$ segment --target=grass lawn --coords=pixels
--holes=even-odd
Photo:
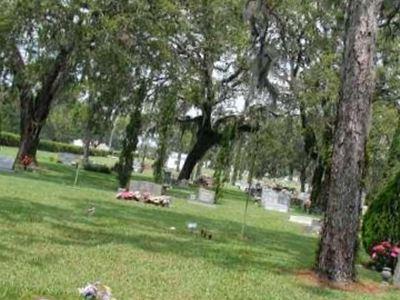
[[[111,287],[115,299],[352,299],[398,299],[399,293],[392,290],[379,290],[373,294],[365,292],[347,292],[322,287],[307,281],[298,275],[299,271],[312,268],[318,238],[308,235],[300,226],[287,222],[288,215],[268,212],[254,205],[250,205],[246,240],[240,237],[241,223],[245,196],[239,191],[227,189],[219,206],[213,208],[187,203],[186,199],[191,189],[177,189],[170,191],[175,197],[171,208],[159,208],[131,202],[115,201],[116,180],[114,176],[82,171],[78,187],[72,187],[75,173],[74,168],[52,163],[49,158],[55,154],[39,152],[41,168],[38,172],[15,173],[0,173],[0,299],[35,299],[39,296],[45,296],[49,299],[79,299],[78,288],[97,280]],[[193,220],[213,233],[213,240],[208,240],[187,232],[185,224]],[[363,282],[379,284],[379,275],[360,268],[360,275]],[[97,208],[94,216],[87,216],[86,209],[93,205]],[[0,154],[15,155],[15,149],[2,148]],[[176,226],[175,232],[169,229]]]

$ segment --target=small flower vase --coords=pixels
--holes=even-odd
[[[385,285],[389,284],[389,282],[392,276],[391,268],[386,267],[382,270],[381,274],[383,282]]]

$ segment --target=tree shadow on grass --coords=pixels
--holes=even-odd
[[[50,233],[44,236],[39,232],[34,236],[29,236],[29,246],[43,242],[59,245],[85,247],[96,247],[104,245],[127,245],[142,250],[160,254],[173,255],[189,258],[199,258],[223,268],[238,268],[242,269],[253,268],[281,273],[285,269],[305,268],[309,266],[309,258],[314,256],[315,239],[284,230],[276,231],[254,226],[247,226],[247,240],[243,241],[239,237],[241,223],[236,221],[220,220],[184,213],[179,213],[170,209],[149,207],[138,205],[128,205],[103,201],[96,202],[96,214],[92,217],[88,217],[84,214],[85,200],[74,200],[75,209],[66,209],[55,206],[37,203],[21,199],[4,198],[0,199],[1,206],[0,217],[12,222],[39,222],[49,227]],[[191,234],[186,229],[186,221],[195,220],[201,226],[208,228],[213,234],[213,240],[202,239],[198,234]],[[27,234],[15,230],[14,235],[22,235]],[[170,226],[175,226],[177,231],[169,231]],[[7,255],[5,248],[3,255]],[[25,236],[20,240],[26,240]]]
[[[27,179],[54,183],[66,186],[73,186],[75,180],[76,168],[72,166],[67,166],[62,164],[52,163],[46,163],[42,162],[39,170],[32,172],[19,171],[17,172],[7,173],[7,176]],[[81,169],[78,178],[78,187],[84,187],[93,188],[110,191],[111,190],[116,191],[118,185],[115,176],[112,175],[95,172],[86,171]]]

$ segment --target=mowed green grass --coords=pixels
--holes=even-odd
[[[250,205],[246,238],[242,239],[240,235],[245,196],[237,190],[227,190],[220,204],[213,208],[187,203],[186,199],[190,192],[189,188],[171,190],[175,197],[171,208],[160,208],[137,203],[115,200],[116,181],[114,176],[82,171],[78,186],[73,188],[75,169],[50,162],[52,154],[40,152],[41,167],[40,171],[10,174],[0,172],[0,299],[36,299],[39,295],[52,299],[79,299],[78,289],[88,282],[99,281],[111,287],[115,298],[119,300],[132,299],[396,299],[400,295],[394,291],[384,291],[371,295],[366,293],[344,292],[309,284],[296,275],[299,271],[312,268],[318,238],[308,235],[300,226],[287,222],[288,215],[267,212],[254,205]],[[186,231],[186,224],[192,220],[213,233],[213,240],[207,240]],[[379,275],[360,269],[363,281],[379,280]],[[92,217],[86,214],[87,207],[96,206],[96,212]],[[3,148],[0,154],[14,155],[14,149]]]

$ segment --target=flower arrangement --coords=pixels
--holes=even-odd
[[[89,283],[88,285],[83,288],[78,289],[81,296],[86,300],[115,300],[115,298],[112,298],[111,290],[108,286],[100,284],[98,281],[97,283],[93,284]]]
[[[387,267],[393,270],[395,266],[400,253],[400,248],[399,246],[388,241],[384,241],[379,244],[375,245],[372,249],[371,253],[371,257],[373,260],[376,268],[380,271],[384,268]]]
[[[30,166],[33,161],[32,157],[31,157],[27,155],[26,155],[22,157],[20,161],[25,171],[29,166]]]

